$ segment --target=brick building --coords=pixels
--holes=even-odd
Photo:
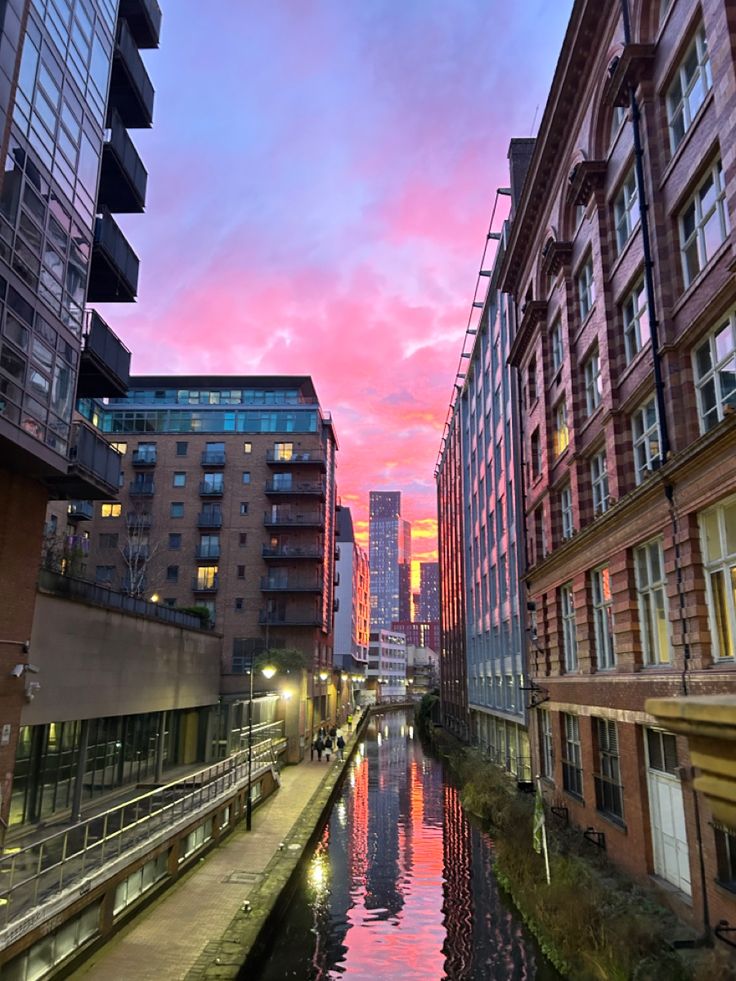
[[[252,377],[136,376],[126,397],[86,406],[96,422],[124,457],[121,490],[117,502],[97,505],[89,529],[88,575],[96,581],[173,607],[205,609],[215,630],[222,635],[222,693],[232,699],[246,692],[252,657],[267,647],[297,648],[305,654],[312,672],[332,671],[335,543],[335,438],[331,417],[322,411],[310,377]],[[332,684],[315,684],[305,693],[316,700],[314,716],[329,717]],[[311,711],[301,717],[300,732],[310,723]]]
[[[509,356],[521,382],[530,622],[530,669],[538,710],[532,713],[532,747],[548,800],[565,809],[573,825],[603,833],[609,856],[634,877],[661,882],[678,913],[698,924],[736,917],[736,835],[713,822],[705,799],[694,795],[686,741],[663,730],[644,708],[648,697],[736,690],[736,612],[733,586],[736,564],[736,293],[733,227],[736,216],[736,82],[733,44],[736,12],[726,0],[642,2],[627,5],[576,0],[507,248],[500,284],[518,303],[518,327]]]

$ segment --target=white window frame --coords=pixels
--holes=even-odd
[[[563,713],[564,734],[563,743],[563,787],[569,793],[582,798],[583,792],[583,781],[582,758],[579,717],[570,713]],[[566,772],[575,774],[574,782],[565,778]],[[571,782],[576,783],[575,787],[571,786]]]
[[[560,587],[560,613],[562,625],[564,663],[565,673],[571,673],[577,671],[579,666],[577,649],[576,620],[573,589],[572,583],[567,583]]]
[[[602,387],[600,363],[600,356],[597,347],[584,364],[585,397],[586,399],[586,412],[588,416],[592,415],[600,404],[602,397]]]
[[[704,269],[728,236],[730,229],[728,213],[725,201],[726,194],[722,163],[719,157],[711,166],[694,193],[680,213],[678,221],[681,260],[684,285],[687,289]],[[719,236],[718,241],[709,242],[708,227],[716,227]],[[711,201],[707,197],[709,185],[714,190]],[[691,213],[692,217],[688,223],[686,216]],[[688,256],[692,257],[692,265],[688,260]],[[711,226],[710,222],[716,222],[715,226]]]
[[[613,598],[610,569],[607,565],[591,570],[591,579],[595,641],[597,669],[600,671],[613,669],[616,664],[614,632]]]
[[[577,288],[580,316],[581,322],[586,319],[595,303],[595,282],[593,274],[593,258],[590,254],[579,270],[577,277]]]
[[[609,488],[607,468],[607,455],[605,449],[592,457],[590,464],[591,483],[594,515],[605,513],[609,505]]]
[[[693,372],[698,401],[698,412],[701,433],[707,432],[720,422],[729,407],[736,408],[736,311],[732,311],[728,316],[697,345],[693,352]]]
[[[733,662],[736,657],[736,498],[732,497],[718,505],[699,514],[701,545],[706,582],[706,593],[710,625],[712,650],[716,660]]]
[[[640,484],[650,472],[656,469],[661,462],[661,453],[659,423],[656,401],[653,396],[640,406],[632,416],[632,438],[634,457],[636,485]],[[649,421],[649,415],[653,413],[653,421]],[[655,444],[657,448],[656,452],[652,451]],[[656,440],[652,440],[652,436],[656,436]]]
[[[540,711],[539,715],[540,721],[540,763],[541,775],[547,779],[554,780],[554,743],[553,739],[551,715],[549,711]]]
[[[636,583],[643,662],[646,666],[671,665],[671,631],[666,586],[666,576],[664,568],[663,541],[659,538],[642,544],[634,549],[635,578]],[[659,623],[658,610],[663,613],[663,630],[658,628]]]
[[[564,343],[561,320],[557,319],[553,325],[550,333],[552,357],[553,374],[557,374],[562,366],[564,359]]]
[[[626,296],[621,306],[624,329],[625,351],[627,364],[631,363],[636,356],[651,339],[646,289],[642,278]]]
[[[667,114],[671,152],[674,153],[691,127],[694,119],[712,87],[712,77],[705,31],[702,23],[677,68],[666,98]],[[688,63],[695,54],[695,63],[692,74],[688,75]],[[676,121],[680,116],[682,120],[682,131],[678,135]]]
[[[640,219],[638,191],[635,169],[633,165],[623,182],[614,200],[614,219],[617,253],[621,253],[629,240]]]
[[[558,457],[568,448],[570,441],[569,427],[567,420],[567,409],[566,400],[564,397],[556,405],[554,411],[554,442],[555,456]]]
[[[561,532],[563,540],[567,540],[571,538],[574,532],[574,520],[572,494],[571,484],[567,484],[560,493]]]

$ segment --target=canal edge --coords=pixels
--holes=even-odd
[[[282,846],[272,856],[265,869],[262,880],[248,895],[247,899],[217,940],[208,943],[185,976],[186,980],[237,978],[251,973],[264,955],[273,931],[277,927],[294,892],[304,860],[321,833],[333,804],[346,776],[372,712],[368,708],[362,716],[354,734],[348,741],[345,759],[341,766],[331,767],[283,839]],[[288,846],[299,844],[299,851]]]

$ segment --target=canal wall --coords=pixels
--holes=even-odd
[[[297,886],[306,859],[320,835],[351,764],[371,715],[396,706],[378,705],[363,713],[353,734],[348,734],[344,762],[330,764],[324,778],[283,839],[267,865],[261,880],[249,893],[248,897],[220,937],[209,942],[196,962],[186,975],[187,981],[252,977],[263,958]]]

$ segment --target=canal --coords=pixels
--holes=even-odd
[[[560,977],[544,959],[518,914],[499,890],[492,871],[493,841],[468,820],[460,804],[459,795],[440,762],[424,754],[413,727],[413,714],[401,710],[373,716],[323,832],[305,867],[305,872],[258,977],[262,981],[346,978],[350,981],[432,981],[443,978],[452,981],[537,979],[548,981]]]

